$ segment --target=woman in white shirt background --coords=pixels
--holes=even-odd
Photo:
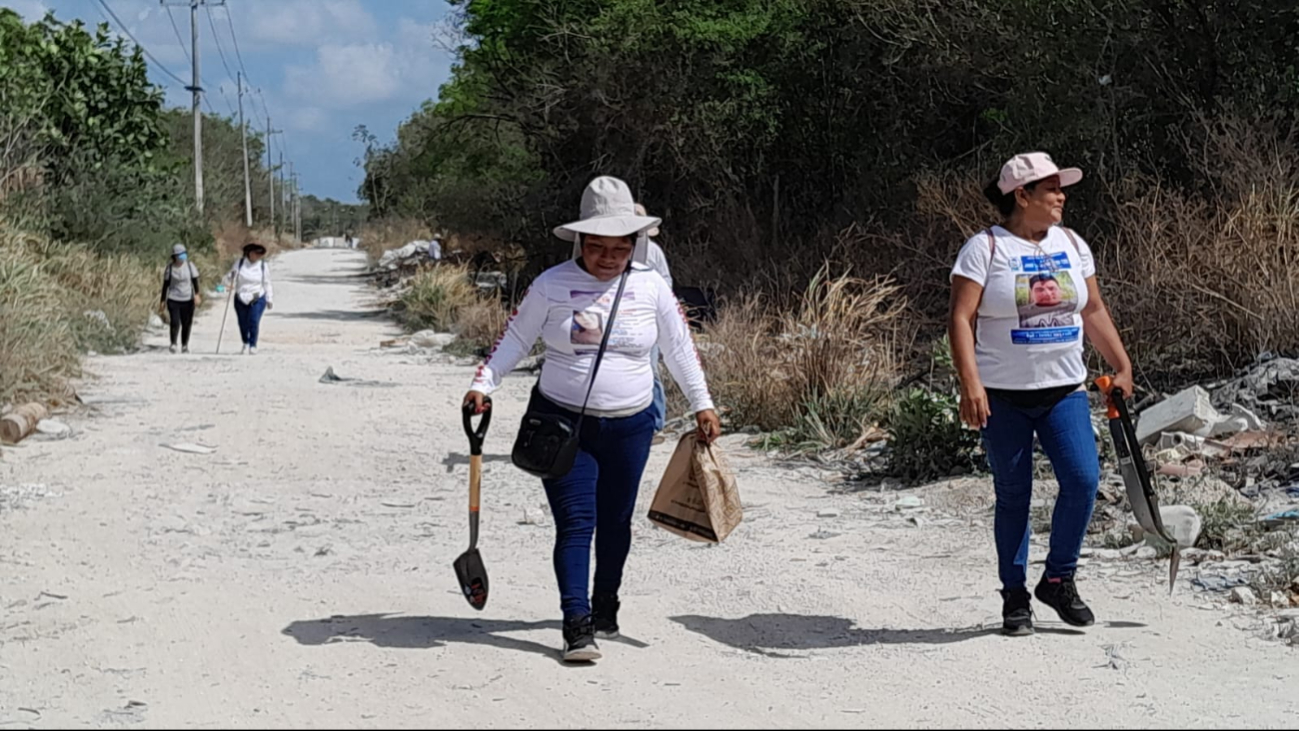
[[[984,193],[1004,217],[1003,223],[976,234],[963,245],[952,272],[950,339],[961,386],[962,421],[980,430],[994,480],[996,499],[994,530],[1003,600],[1003,632],[1013,636],[1033,634],[1032,605],[1027,579],[1035,437],[1052,464],[1059,486],[1044,574],[1033,593],[1071,626],[1093,625],[1094,614],[1079,595],[1074,577],[1099,485],[1099,461],[1086,390],[1087,374],[1083,359],[1084,334],[1116,372],[1114,384],[1130,397],[1133,385],[1132,366],[1118,332],[1100,295],[1092,252],[1081,237],[1061,225],[1068,186],[1081,181],[1083,172],[1075,168],[1061,169],[1043,152],[1020,154],[1008,161]],[[1043,298],[1050,302],[1050,317],[1041,316]],[[1050,292],[1034,292],[1046,284]]]
[[[660,275],[646,266],[646,231],[660,224],[660,219],[637,215],[631,192],[622,180],[601,176],[590,183],[582,197],[582,220],[556,228],[555,235],[574,244],[573,259],[543,272],[530,286],[489,357],[479,368],[464,402],[481,414],[485,399],[541,337],[545,345],[545,361],[528,410],[559,415],[576,422],[587,394],[599,341],[587,329],[610,327],[609,316],[623,273],[628,272],[625,289],[613,321],[607,349],[591,390],[589,405],[580,427],[580,449],[572,470],[562,478],[543,481],[557,529],[554,562],[564,619],[564,658],[570,662],[599,659],[596,637],[617,637],[618,595],[631,542],[631,519],[655,429],[651,354],[657,345],[695,412],[699,438],[711,443],[721,428],[686,321],[670,288]],[[592,536],[595,542],[594,593],[589,595]]]
[[[259,340],[261,319],[266,309],[273,309],[273,289],[265,257],[268,250],[259,243],[251,242],[243,246],[243,257],[235,263],[226,278],[233,288],[234,303],[243,345],[241,353],[256,354]]]
[[[202,300],[199,290],[199,273],[193,262],[189,261],[186,247],[182,244],[175,244],[171,261],[164,272],[161,296],[161,303],[168,313],[170,322],[170,351],[173,355],[177,352],[179,335],[182,352],[189,353],[189,344],[196,307],[200,305]]]

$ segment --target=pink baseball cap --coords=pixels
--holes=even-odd
[[[1084,173],[1078,168],[1059,169],[1049,155],[1043,152],[1033,152],[1016,155],[1003,165],[1000,172],[998,187],[1003,194],[1007,194],[1022,186],[1054,176],[1059,175],[1061,187],[1077,184],[1082,178]]]

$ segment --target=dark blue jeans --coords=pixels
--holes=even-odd
[[[266,304],[265,297],[260,297],[250,305],[244,303],[237,295],[233,300],[241,335],[242,343],[251,347],[256,347],[258,342],[260,323]]]
[[[580,436],[580,449],[571,472],[561,479],[543,481],[557,530],[553,561],[561,596],[561,606],[565,620],[590,614],[591,545],[594,536],[596,563],[594,587],[596,593],[616,594],[619,590],[631,543],[631,523],[641,479],[649,456],[654,430],[654,417],[651,407],[631,417],[606,419],[588,416],[583,419]],[[576,420],[577,415],[552,402],[534,390],[529,410],[560,414]]]
[[[1099,461],[1086,392],[1075,392],[1052,407],[1027,410],[1010,405],[994,396],[990,397],[991,414],[982,436],[994,478],[996,501],[994,534],[998,556],[1000,579],[1005,590],[1026,589],[1032,492],[1034,434],[1050,461],[1059,484],[1059,495],[1054,509],[1046,574],[1048,578],[1073,577],[1092,513],[1099,482]]]

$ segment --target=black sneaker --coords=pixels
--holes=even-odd
[[[1035,593],[1038,600],[1055,610],[1063,622],[1074,627],[1088,627],[1093,625],[1095,620],[1093,613],[1080,597],[1073,577],[1058,579],[1048,579],[1045,575],[1036,588]]]
[[[565,620],[563,632],[564,639],[563,658],[564,662],[574,663],[591,662],[597,660],[602,657],[595,639],[594,626],[590,614],[573,620]]]
[[[1003,634],[1010,636],[1026,636],[1034,634],[1031,595],[1027,589],[1020,589],[1000,592],[1003,598]]]
[[[615,594],[597,594],[592,597],[593,618],[595,637],[602,639],[614,639],[620,637],[617,615],[621,604]]]

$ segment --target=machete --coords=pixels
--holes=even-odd
[[[1095,382],[1096,388],[1104,395],[1108,409],[1109,425],[1127,495],[1137,521],[1144,531],[1158,536],[1172,546],[1169,571],[1169,594],[1173,592],[1180,564],[1180,546],[1163,524],[1158,499],[1148,467],[1139,444],[1128,407],[1121,389],[1114,388],[1111,376],[1103,376]]]

